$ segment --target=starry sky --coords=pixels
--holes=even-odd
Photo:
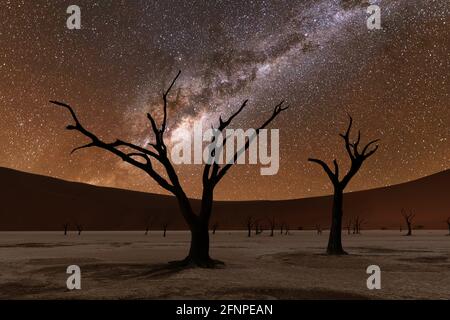
[[[245,98],[250,100],[248,106],[234,122],[234,128],[256,127],[269,116],[273,106],[285,98],[291,108],[280,115],[270,126],[280,129],[280,170],[276,176],[261,176],[258,165],[236,165],[216,188],[216,199],[228,200],[259,199],[287,199],[323,195],[331,192],[329,180],[318,166],[307,162],[308,156],[330,161],[337,157],[342,165],[348,165],[342,139],[338,136],[347,126],[347,112],[355,118],[355,128],[362,128],[363,139],[381,138],[380,149],[364,166],[348,187],[349,191],[385,186],[408,181],[450,168],[450,49],[450,2],[441,0],[388,0],[370,1],[381,6],[382,30],[368,30],[366,26],[368,0],[338,0],[158,1],[91,1],[3,0],[0,5],[0,166],[85,183],[159,193],[165,192],[144,173],[102,150],[86,149],[70,155],[72,149],[88,141],[80,135],[64,129],[71,121],[68,112],[48,104],[49,100],[65,101],[75,108],[84,126],[109,142],[119,138],[143,146],[152,139],[146,111],[161,117],[161,94],[179,69],[182,73],[170,97],[168,135],[169,144],[181,128],[189,128],[196,119],[216,124],[219,115],[229,116]],[[192,198],[201,195],[201,165],[176,166],[184,188]],[[82,30],[66,29],[67,7],[73,4],[81,6]]]

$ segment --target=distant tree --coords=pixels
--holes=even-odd
[[[145,235],[148,235],[156,219],[155,217],[151,216],[147,216],[145,223],[146,227],[145,228]]]
[[[354,221],[354,234],[361,234],[361,228],[365,221],[365,220],[357,216]]]
[[[352,219],[348,219],[346,224],[347,234],[350,235],[351,233],[352,228],[353,224],[353,220]]]
[[[67,235],[69,226],[69,223],[64,223],[63,225],[64,233],[65,237]]]
[[[210,258],[209,251],[210,247],[208,226],[212,213],[215,188],[234,165],[242,153],[249,149],[252,139],[248,136],[243,147],[235,151],[231,158],[226,164],[217,163],[215,151],[225,148],[227,138],[215,140],[219,134],[223,134],[235,117],[239,115],[246,106],[249,100],[244,101],[238,109],[226,120],[219,116],[218,123],[213,129],[215,133],[209,142],[216,147],[211,149],[207,163],[203,167],[203,171],[201,175],[202,193],[201,204],[199,210],[194,210],[191,202],[183,188],[176,170],[169,157],[170,153],[165,142],[165,135],[167,134],[169,95],[181,73],[180,70],[168,88],[162,95],[162,119],[160,124],[150,113],[147,114],[154,140],[145,147],[117,139],[113,142],[107,142],[83,126],[72,107],[67,103],[56,101],[49,101],[55,105],[68,109],[75,124],[68,125],[66,129],[79,132],[89,139],[88,143],[74,149],[72,153],[79,150],[93,147],[105,150],[113,154],[127,163],[143,171],[162,188],[176,197],[180,212],[189,228],[191,235],[190,249],[188,255],[184,260],[179,262],[180,266],[194,266],[211,268],[223,263]],[[263,123],[255,130],[256,136],[272,122],[279,114],[287,109],[284,105],[284,101],[280,101],[274,108]]]
[[[83,227],[82,225],[77,223],[76,226],[77,232],[78,230],[78,234],[80,237],[82,230],[83,232]]]
[[[254,227],[255,235],[260,235],[263,231],[263,225],[260,219],[255,219],[254,222]]]
[[[402,216],[404,217],[408,230],[406,236],[411,236],[412,234],[412,223],[415,216],[411,209],[410,212],[407,212],[407,210],[403,208],[402,209]]]
[[[289,225],[286,223],[284,223],[285,229],[284,227],[285,231],[284,235],[285,233],[285,235],[289,235],[289,230],[290,232]]]
[[[219,227],[219,223],[217,221],[213,223],[212,228],[212,234],[214,235]]]
[[[254,233],[255,235],[259,235],[259,220],[256,220],[254,223]]]
[[[332,214],[332,220],[329,239],[327,249],[327,254],[334,255],[339,255],[348,254],[343,250],[341,237],[342,229],[343,205],[343,199],[344,191],[351,179],[357,174],[364,162],[378,150],[378,144],[373,148],[370,147],[379,141],[378,139],[372,141],[367,144],[360,151],[358,148],[361,141],[361,131],[358,132],[358,136],[356,140],[352,142],[350,140],[350,136],[353,120],[351,116],[349,116],[349,125],[345,134],[340,135],[344,140],[346,150],[351,161],[351,167],[341,180],[340,178],[340,172],[338,163],[336,159],[333,161],[334,167],[334,171],[323,161],[318,159],[310,158],[309,161],[320,165],[328,176],[334,188],[334,192]]]
[[[169,224],[168,222],[164,222],[162,226],[163,228],[163,237],[166,237],[166,235],[168,228]]]
[[[320,224],[316,224],[316,230],[318,235],[321,235],[322,233],[322,229]]]
[[[259,220],[257,220],[255,227],[255,234],[258,235],[262,234],[264,230],[264,226],[262,222]]]
[[[274,216],[270,217],[272,218],[267,218],[268,224],[269,222],[270,233],[270,237],[273,237],[274,235],[274,231],[276,227],[276,220]],[[281,225],[281,231],[283,227]],[[282,234],[282,231],[281,232]]]
[[[248,237],[251,237],[252,227],[253,229],[254,220],[252,216],[248,216],[246,219],[245,224],[246,227],[248,232]]]

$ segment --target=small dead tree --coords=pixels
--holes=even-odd
[[[357,216],[354,221],[353,228],[353,233],[356,234],[361,234],[361,228],[365,220]]]
[[[145,223],[146,227],[145,228],[145,235],[148,235],[156,220],[156,217],[151,216],[147,216]]]
[[[254,226],[254,234],[257,235],[259,234],[259,221],[257,221],[259,220],[255,221]]]
[[[285,233],[285,235],[289,235],[289,230],[290,232],[289,225],[286,223],[284,223],[285,229],[284,227],[285,231],[284,235]]]
[[[82,230],[83,232],[83,227],[82,225],[77,223],[76,226],[77,232],[78,230],[78,234],[80,237]]]
[[[246,220],[246,223],[245,223],[248,233],[248,237],[251,237],[252,230],[254,222],[254,220],[252,216],[248,216]]]
[[[270,233],[270,237],[273,237],[274,235],[274,231],[276,227],[276,220],[274,216],[270,217],[272,218],[267,218],[268,224],[269,222]],[[281,227],[281,231],[283,229],[282,225]],[[282,231],[281,232],[282,234]]]
[[[168,222],[164,222],[162,226],[163,228],[163,237],[166,237],[167,232],[169,224]]]
[[[408,231],[406,235],[407,236],[411,236],[412,234],[412,223],[415,216],[415,214],[410,209],[409,213],[406,209],[402,208],[402,215],[405,220],[407,227]]]
[[[56,101],[49,101],[55,105],[68,109],[75,124],[68,125],[66,129],[78,132],[90,139],[89,143],[74,149],[72,153],[78,150],[95,147],[108,151],[117,156],[125,162],[142,170],[162,188],[176,197],[180,212],[189,227],[191,234],[191,241],[188,256],[178,264],[184,266],[213,267],[222,262],[211,259],[209,253],[209,222],[212,214],[214,193],[215,188],[237,161],[240,156],[248,150],[253,139],[247,137],[244,146],[235,151],[231,158],[234,161],[229,161],[225,164],[221,164],[216,160],[216,150],[221,151],[225,146],[228,138],[216,139],[216,134],[211,139],[211,144],[215,144],[215,148],[211,148],[209,160],[203,167],[202,180],[201,180],[203,188],[200,209],[196,211],[182,186],[176,170],[169,157],[170,153],[165,142],[165,136],[167,132],[169,95],[181,73],[180,70],[168,88],[162,95],[162,120],[160,126],[150,113],[146,114],[154,137],[154,141],[145,146],[141,146],[120,140],[113,142],[106,142],[84,127],[81,123],[72,107],[67,103]],[[215,132],[222,135],[229,126],[234,118],[240,114],[247,104],[248,100],[245,100],[238,109],[226,121],[219,117],[217,126],[213,128]],[[255,130],[256,136],[272,122],[279,114],[287,109],[284,105],[284,101],[280,101],[275,107],[265,122]],[[161,168],[162,173],[156,168]]]
[[[322,229],[320,224],[316,224],[316,227],[317,235],[321,235],[322,233]]]
[[[214,235],[219,227],[219,223],[218,222],[214,222],[212,226],[212,234]]]
[[[263,229],[261,221],[259,219],[254,221],[254,227],[255,235],[260,235],[263,231]]]
[[[350,235],[351,233],[352,228],[353,224],[353,220],[352,219],[348,219],[350,220],[347,220],[346,228],[347,230],[347,234]]]
[[[65,237],[67,235],[69,226],[69,223],[64,223],[63,225],[64,233]]]
[[[353,177],[355,176],[362,166],[364,162],[378,150],[378,145],[372,148],[370,147],[379,141],[379,139],[371,141],[361,149],[359,149],[361,140],[361,131],[358,132],[357,140],[351,141],[350,137],[353,121],[352,117],[349,114],[349,125],[345,133],[340,135],[344,140],[347,153],[351,161],[350,168],[341,180],[340,175],[340,171],[338,163],[336,159],[333,161],[334,171],[322,160],[311,158],[307,160],[321,166],[329,178],[332,183],[334,190],[332,213],[332,219],[328,244],[327,249],[327,254],[334,255],[339,255],[348,254],[343,250],[341,237],[342,229],[343,205],[343,197],[345,189]]]

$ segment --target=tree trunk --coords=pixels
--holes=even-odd
[[[332,255],[343,255],[348,254],[343,250],[342,245],[341,237],[342,229],[343,203],[343,191],[336,187],[335,188],[333,203],[332,216],[332,220],[328,245],[327,250],[327,254]]]
[[[201,267],[209,267],[212,261],[209,255],[209,240],[208,223],[199,222],[191,228],[191,241],[189,253],[188,257],[186,259],[188,262]]]
[[[191,235],[191,240],[189,254],[181,263],[187,266],[191,265],[198,267],[211,268],[219,264],[224,264],[220,261],[211,259],[209,255],[209,223],[212,212],[213,200],[213,190],[211,189],[205,188],[203,192],[201,210],[199,215],[197,217],[188,207],[184,206],[182,202],[180,202],[180,209],[191,219],[186,219],[190,229]]]
[[[412,234],[412,228],[411,223],[407,223],[408,228],[408,232],[406,236],[411,236]]]

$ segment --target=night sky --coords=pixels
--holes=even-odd
[[[179,136],[180,128],[189,128],[193,121],[201,119],[207,123],[216,123],[220,114],[227,116],[245,99],[250,99],[248,106],[236,120],[234,128],[256,127],[265,119],[280,100],[285,99],[291,107],[272,123],[270,127],[280,129],[280,170],[276,176],[260,176],[259,166],[235,166],[216,189],[216,199],[286,199],[328,194],[331,190],[329,180],[319,166],[306,162],[309,156],[330,162],[337,156],[343,165],[348,164],[342,139],[338,136],[347,126],[347,111],[355,118],[355,128],[362,128],[363,139],[381,138],[380,150],[369,159],[347,190],[360,190],[404,182],[450,168],[450,2],[445,0],[426,0],[370,1],[381,6],[382,30],[369,31],[366,26],[367,1],[350,0],[172,1],[42,1],[3,0],[0,5],[0,166],[86,183],[159,193],[164,192],[148,176],[105,151],[93,149],[82,150],[71,156],[70,150],[88,141],[82,136],[64,128],[72,122],[67,112],[48,103],[49,99],[65,101],[75,108],[84,126],[110,142],[120,138],[143,146],[152,139],[145,112],[150,112],[158,118],[161,114],[161,95],[179,69],[183,72],[171,96],[173,103],[169,108],[168,141]],[[201,166],[177,166],[183,186],[190,196],[199,197],[201,190]],[[80,5],[82,15],[82,30],[66,29],[66,8],[72,4]]]

